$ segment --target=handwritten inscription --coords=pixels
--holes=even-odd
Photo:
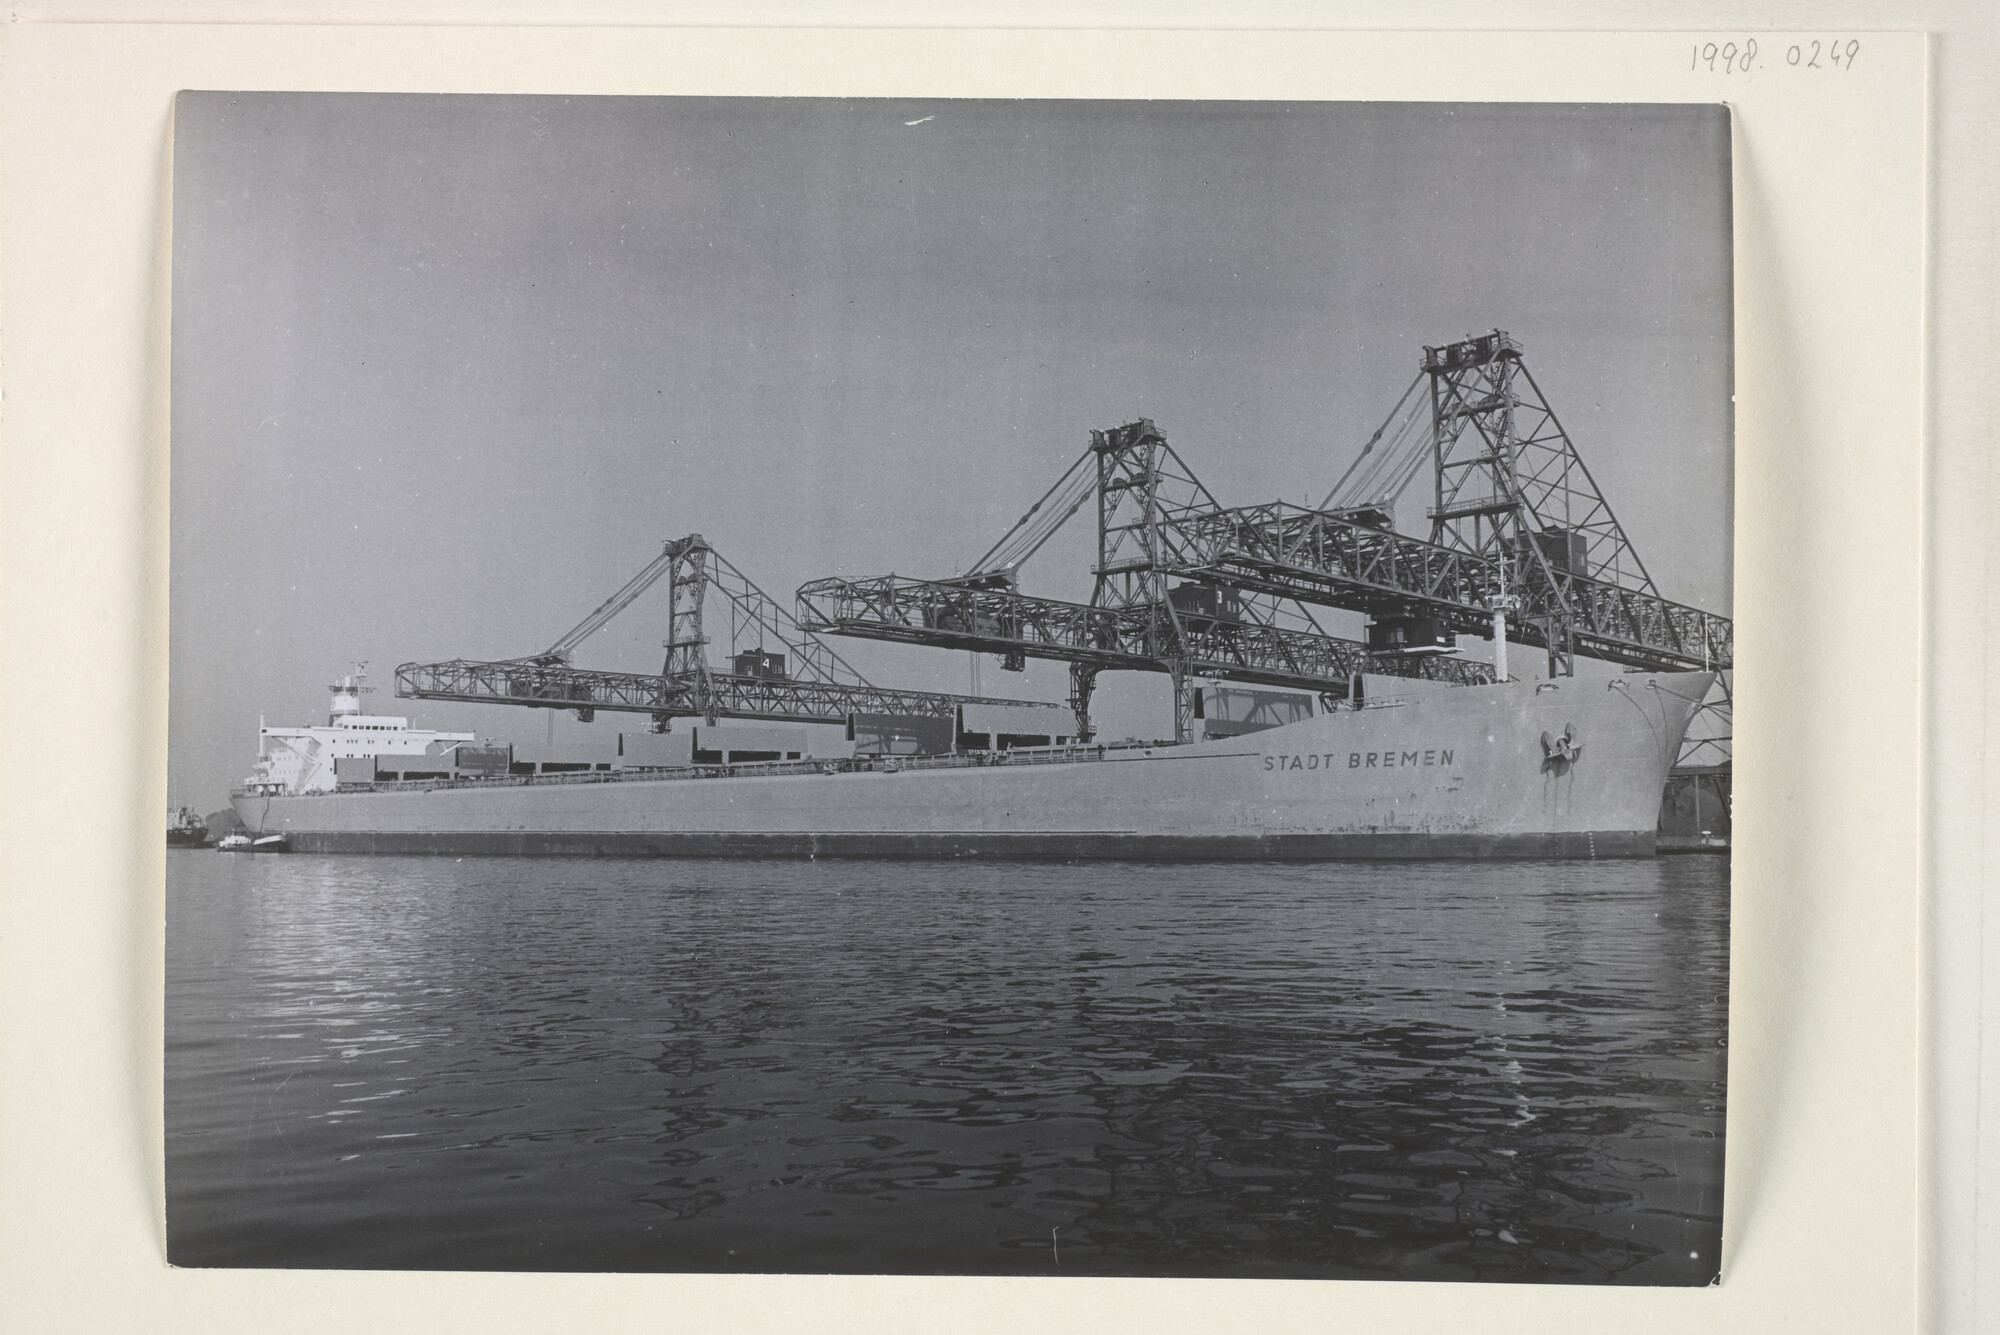
[[[1697,42],[1691,46],[1690,71],[1706,68],[1709,73],[1744,74],[1764,66],[1758,41],[1753,37],[1746,37],[1740,42],[1732,40]],[[1797,70],[1850,70],[1862,49],[1859,39],[1802,39],[1785,47],[1783,57],[1785,67]]]
[[[1420,750],[1394,750],[1340,753],[1298,754],[1267,754],[1263,756],[1264,771],[1306,771],[1337,768],[1358,769],[1381,769],[1450,766],[1454,763],[1452,749],[1433,748]]]

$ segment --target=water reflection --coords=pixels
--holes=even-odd
[[[1293,1275],[1692,1283],[1714,1274],[1720,1216],[1727,867],[1716,859],[1524,865],[1031,867],[218,857],[187,852],[170,858],[168,1125],[170,1248],[176,1264],[496,1268]]]

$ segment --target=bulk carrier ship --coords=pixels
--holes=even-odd
[[[399,696],[646,716],[648,727],[563,756],[534,757],[469,734],[416,730],[405,716],[363,714],[358,676],[340,681],[326,726],[262,729],[259,767],[231,798],[246,827],[297,852],[677,856],[1291,859],[1652,856],[1664,789],[1698,716],[1726,717],[1732,632],[1728,618],[1663,599],[1503,330],[1425,350],[1417,379],[1322,504],[1223,507],[1147,419],[1091,434],[1089,449],[967,573],[946,579],[825,579],[801,586],[792,610],[770,598],[698,535],[677,539],[578,626],[543,652],[513,660],[402,664]],[[1072,690],[1065,706],[874,686],[831,647],[838,635],[989,654],[1016,671],[1031,657],[1067,662]],[[1174,737],[1153,743],[1098,743],[1088,708],[1103,671],[1162,672],[1172,682]],[[664,578],[668,586],[666,661],[658,675],[594,671],[573,665],[574,649]],[[1021,566],[1087,505],[1097,514],[1091,598],[1071,603],[1021,592]],[[1395,501],[1427,467],[1435,485],[1426,538],[1395,528]],[[1507,672],[1509,642],[1546,651],[1547,679],[1518,681]],[[1330,636],[1319,619],[1329,611],[1363,615],[1365,640]],[[716,664],[708,626],[728,624],[728,656]],[[1492,641],[1484,660],[1458,653],[1464,634]],[[1578,658],[1612,666],[1610,676],[1576,675]]]
[[[1066,745],[950,755],[871,755],[706,765],[593,765],[582,772],[491,775],[453,771],[454,758],[434,753],[422,762],[439,776],[342,783],[313,791],[274,776],[286,763],[266,764],[232,799],[252,833],[284,835],[292,852],[1058,858],[1608,857],[1652,855],[1663,787],[1691,715],[1708,691],[1712,674],[1677,673],[1455,687],[1407,697],[1384,696],[1300,722],[1191,744]],[[438,735],[407,729],[405,719],[333,719],[322,732],[343,752],[433,744]]]

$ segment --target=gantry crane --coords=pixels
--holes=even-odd
[[[660,554],[572,629],[540,653],[509,660],[401,664],[396,673],[398,696],[573,710],[585,722],[601,710],[647,713],[662,730],[676,717],[700,717],[712,725],[722,718],[801,723],[844,723],[854,715],[951,716],[963,704],[1024,705],[1023,701],[879,687],[869,682],[818,635],[805,628],[703,538],[696,534],[665,543]],[[669,587],[666,657],[660,675],[585,670],[571,665],[572,653],[664,577]],[[720,669],[708,661],[714,625],[707,616],[710,594],[720,598],[728,620],[728,667]]]
[[[1107,670],[1160,671],[1173,679],[1176,740],[1190,740],[1196,716],[1196,679],[1204,677],[1306,690],[1328,701],[1349,697],[1358,674],[1372,672],[1472,683],[1492,679],[1487,665],[1432,655],[1371,652],[1366,644],[1325,634],[1308,609],[1203,569],[1197,521],[1222,509],[1152,422],[1144,419],[1111,430],[1093,431],[1089,448],[966,575],[945,581],[895,577],[814,580],[798,590],[801,622],[828,633],[996,653],[1008,668],[1034,657],[1068,662],[1079,736],[1093,735],[1088,712],[1097,676]],[[1091,600],[1082,605],[1022,594],[1017,587],[1022,564],[1090,500],[1095,499],[1098,551]]]
[[[1727,764],[1727,672],[1734,664],[1730,619],[1663,598],[1508,335],[1500,330],[1425,350],[1417,378],[1321,504],[1223,507],[1149,419],[1091,433],[1089,446],[1047,492],[962,577],[818,579],[798,589],[796,619],[696,534],[666,543],[659,556],[546,651],[516,660],[405,664],[397,670],[398,695],[570,709],[586,720],[599,708],[649,714],[662,729],[678,716],[838,723],[858,713],[948,715],[961,705],[1030,702],[874,687],[833,650],[821,633],[994,653],[1013,671],[1031,657],[1067,662],[1078,737],[1090,737],[1089,706],[1098,674],[1114,670],[1161,672],[1173,679],[1175,739],[1190,740],[1199,711],[1198,677],[1311,691],[1325,704],[1351,697],[1365,673],[1474,685],[1495,679],[1495,665],[1448,655],[1455,633],[1495,636],[1546,649],[1551,675],[1572,673],[1578,655],[1648,670],[1717,668],[1720,685],[1706,712],[1726,723],[1688,740],[1703,762]],[[657,676],[573,668],[571,652],[665,576],[670,587],[666,662]],[[1088,603],[1034,597],[1019,590],[1022,568],[1065,523],[1093,501],[1098,539]],[[1427,539],[1396,530],[1395,505],[1427,465],[1434,485]],[[712,591],[729,607],[729,668],[711,665],[704,604]],[[1313,609],[1360,612],[1372,619],[1368,643],[1327,635]]]
[[[1032,656],[1069,661],[1080,734],[1088,735],[1087,708],[1096,674],[1106,670],[1164,671],[1174,678],[1176,737],[1186,741],[1191,730],[1189,679],[1204,676],[1313,690],[1327,699],[1345,696],[1359,671],[1473,683],[1493,679],[1492,667],[1442,655],[1457,632],[1479,632],[1546,649],[1551,675],[1569,675],[1579,654],[1647,671],[1733,667],[1733,628],[1730,619],[1662,597],[1508,334],[1496,331],[1426,350],[1416,379],[1320,506],[1221,506],[1149,420],[1093,433],[1090,447],[966,576],[950,580],[825,579],[799,589],[802,622],[830,633],[995,652],[1009,668]],[[1060,603],[1019,592],[1020,566],[1094,497],[1099,531],[1094,589],[1089,604]],[[1434,483],[1427,540],[1394,529],[1394,505],[1427,464]],[[1372,619],[1370,644],[1328,637],[1311,615],[1314,606],[1363,613]],[[1726,752],[1727,738],[1708,731],[1689,746]],[[1708,714],[1728,714],[1726,675]]]

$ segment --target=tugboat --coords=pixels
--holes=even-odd
[[[253,838],[249,835],[240,833],[226,836],[215,845],[218,852],[266,852],[273,853],[290,851],[286,836],[275,834]]]
[[[166,832],[167,847],[203,848],[209,844],[208,830],[204,821],[190,808],[182,806],[170,819]]]

